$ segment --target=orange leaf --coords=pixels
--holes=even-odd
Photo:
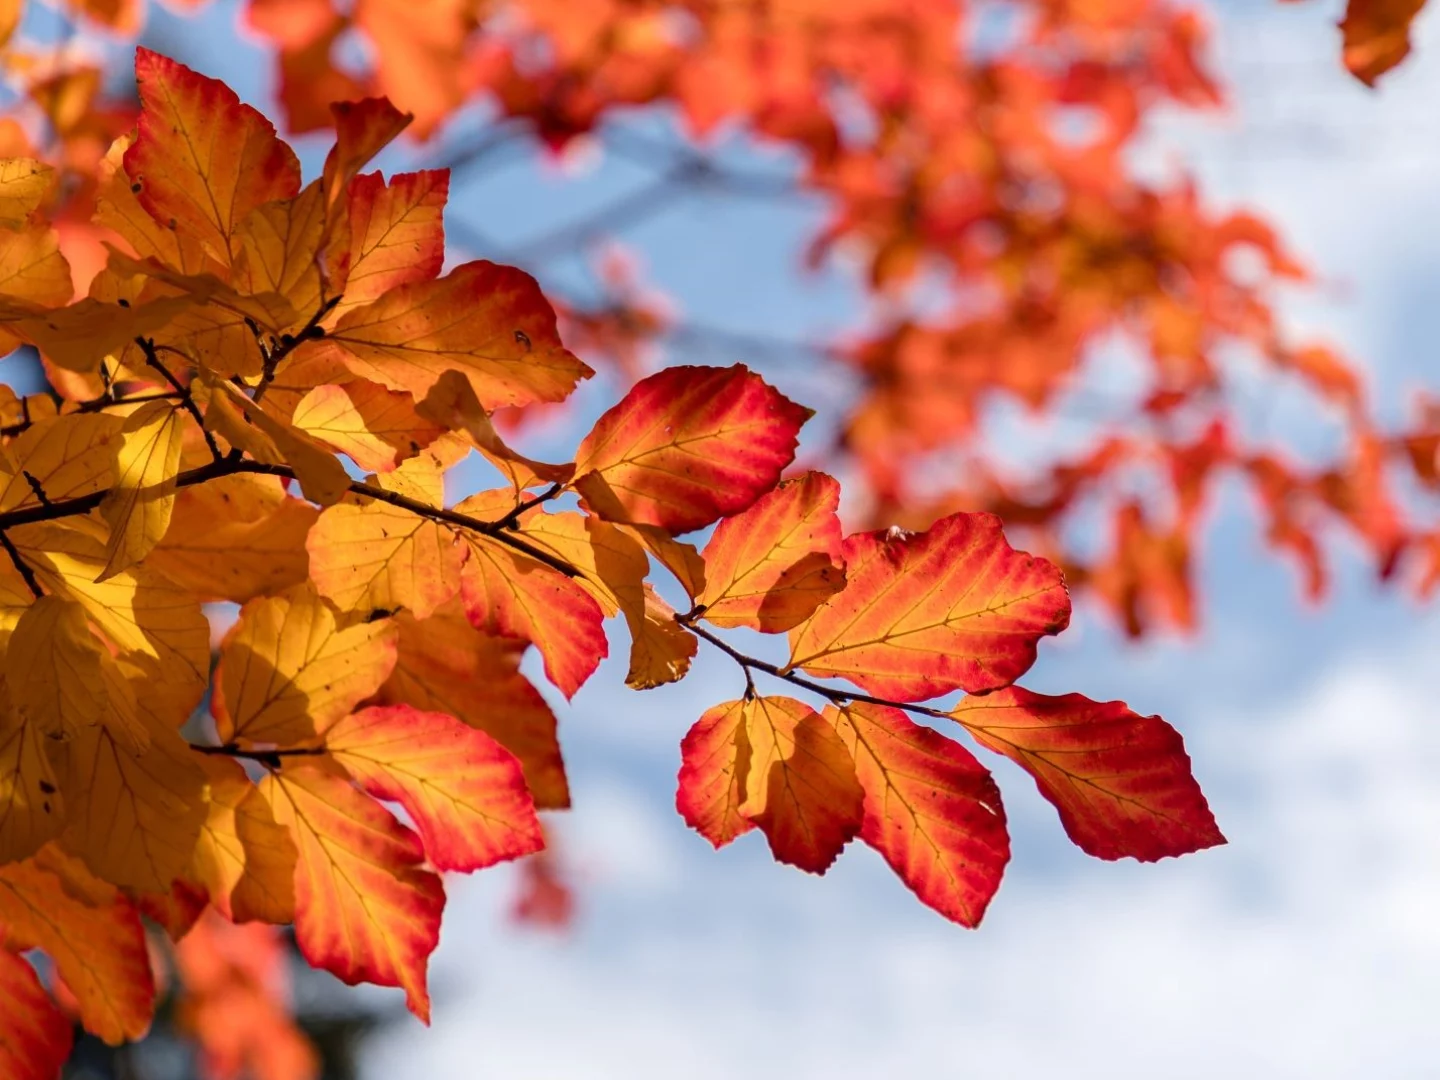
[[[525,643],[487,635],[473,629],[456,599],[422,621],[405,611],[392,620],[399,628],[399,655],[393,674],[381,689],[380,698],[388,703],[406,703],[423,710],[447,713],[492,736],[519,759],[538,808],[563,809],[570,805],[569,791],[556,732],[556,718],[538,691],[518,669]]]
[[[987,513],[959,513],[936,522],[927,532],[914,534],[892,529],[848,536],[843,545],[847,587],[791,632],[791,668],[800,667],[815,675],[845,677],[872,694],[899,701],[921,700],[962,688],[974,693],[1008,685],[1034,663],[1038,638],[1064,630],[1070,615],[1069,598],[1059,570],[1047,561],[1013,550],[1005,540],[999,519]]]
[[[143,1036],[149,1025],[155,1002],[155,988],[142,924],[133,907],[112,887],[90,877],[77,863],[47,849],[38,858],[0,867],[0,923],[10,947],[42,949],[52,960],[59,975],[75,996],[84,1028],[111,1045]]]
[[[825,714],[853,756],[856,773],[864,792],[864,818],[860,838],[878,851],[920,900],[952,920],[969,927],[977,926],[1000,883],[1011,850],[1000,795],[991,775],[968,750],[932,729],[916,725],[898,709],[857,703],[842,710],[827,707]]]
[[[789,401],[741,365],[728,368],[671,367],[638,382],[619,403],[602,416],[577,450],[576,485],[592,512],[612,521],[659,526],[676,535],[708,525],[719,517],[744,510],[777,482],[782,470],[794,457],[798,430],[812,412]]]
[[[239,251],[234,235],[246,215],[267,202],[294,197],[300,190],[300,168],[294,153],[276,137],[273,127],[260,112],[245,104],[223,83],[200,75],[170,59],[140,47],[136,53],[136,77],[142,105],[136,141],[125,153],[124,165],[141,204],[158,222],[198,237],[212,257],[229,266]]]
[[[805,703],[786,697],[761,696],[743,703],[749,747],[749,769],[744,780],[745,794],[737,812],[766,833],[774,858],[813,873],[823,873],[861,828],[863,795],[851,756],[832,726]]]
[[[443,214],[449,191],[449,173],[443,169],[393,175],[387,184],[379,172],[355,177],[348,192],[349,250],[343,278],[343,297],[330,318],[335,321],[353,309],[370,304],[398,285],[432,280],[440,273],[444,260]]]
[[[24,226],[54,185],[56,172],[49,166],[30,158],[0,158],[0,228],[15,230]]]
[[[751,752],[747,730],[745,702],[732,701],[709,709],[688,731],[682,742],[682,764],[678,779],[676,806],[684,820],[718,849],[753,828],[754,824],[739,812],[745,797],[745,782],[750,770]]]
[[[592,371],[560,345],[554,313],[532,277],[518,270],[481,261],[459,265],[442,279],[397,285],[371,304],[349,311],[329,334],[329,341],[343,349],[345,362],[359,376],[422,399],[448,369],[460,370],[469,380],[479,401],[487,408],[562,400]]]
[[[951,714],[981,744],[1015,761],[1032,774],[1041,793],[1057,807],[1067,835],[1088,854],[1108,860],[1128,856],[1147,862],[1225,843],[1193,774],[1179,734],[1157,716],[1139,716],[1120,702],[1097,703],[1077,694],[1046,696],[1013,686],[983,697],[966,699]]]
[[[5,705],[5,716],[0,721],[0,865],[29,857],[62,829],[65,809],[57,778],[48,757],[45,737],[37,724],[23,721],[11,712],[7,695],[0,700]]]
[[[213,708],[220,737],[226,744],[238,738],[248,743],[300,744],[315,739],[381,686],[395,664],[397,631],[387,620],[339,628],[329,607],[307,586],[281,596],[260,598],[247,603],[225,639],[215,677]]]
[[[8,950],[0,948],[0,1074],[12,1080],[55,1080],[69,1056],[72,1043],[71,1025],[42,986],[33,968],[27,961]]]
[[[470,623],[483,632],[535,643],[544,659],[546,675],[569,699],[588,679],[608,653],[602,611],[594,599],[574,581],[483,534],[468,533],[464,536],[469,552],[462,574],[462,596]],[[466,513],[466,502],[456,508]]]
[[[310,555],[310,576],[317,590],[344,612],[367,613],[407,609],[422,619],[459,591],[465,550],[453,530],[410,511],[377,501],[360,506],[342,503],[324,510],[306,541]]]
[[[404,988],[410,1010],[428,1025],[427,961],[437,944],[445,895],[439,877],[421,868],[425,856],[420,840],[375,801],[358,790],[339,766],[323,759],[305,759],[266,776],[261,785],[279,823],[292,830],[299,854],[296,873],[296,940],[305,959],[351,985],[364,982]]]
[[[327,205],[333,207],[341,194],[368,162],[403,131],[413,119],[412,115],[399,111],[385,98],[368,98],[356,101],[339,101],[330,105],[336,132],[336,142],[327,155],[322,175]],[[304,13],[319,15],[318,21],[299,33],[302,39],[322,33],[330,11],[315,9]],[[258,5],[250,5],[252,19]],[[285,4],[288,9],[294,10],[294,4]]]
[[[203,754],[201,758],[209,783],[209,812],[197,842],[192,863],[196,878],[203,883],[216,910],[234,922],[260,921],[277,924],[291,923],[295,916],[294,880],[297,852],[289,830],[276,822],[270,806],[236,761]]]
[[[355,380],[343,385],[323,385],[315,387],[297,405],[291,420],[295,427],[347,455],[363,469],[374,473],[393,470],[401,461],[413,457],[442,434],[442,428],[418,414],[411,397],[362,380]]]
[[[544,849],[540,825],[517,758],[487,734],[443,713],[423,712],[406,705],[368,707],[340,721],[326,735],[326,748],[371,796],[400,803],[419,831],[429,863],[438,870],[470,872]]]
[[[721,520],[705,549],[706,587],[696,601],[707,620],[721,627],[746,626],[769,633],[785,632],[810,616],[817,606],[844,587],[845,573],[841,553],[841,530],[838,516],[839,484],[826,474],[812,472],[783,482],[743,513]]]
[[[1410,52],[1410,28],[1414,19],[1424,7],[1426,0],[1349,0],[1347,11],[1341,25],[1344,41],[1344,59],[1347,67],[1359,80],[1373,87],[1379,77],[1400,63]]]

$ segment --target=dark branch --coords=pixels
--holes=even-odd
[[[204,418],[198,408],[188,387],[181,384],[178,380],[160,360],[158,355],[159,349],[152,339],[136,338],[136,342],[145,354],[148,365],[158,370],[178,395],[182,405],[197,423],[214,460],[219,461],[224,456],[210,430],[206,428]]]
[[[45,595],[31,567],[25,561],[7,534],[0,532],[0,543],[10,558],[16,569],[35,598],[39,599]]]
[[[565,490],[567,485],[557,482],[539,494],[521,502],[503,517],[494,523],[495,527],[499,529],[512,529],[517,527],[522,516],[532,509],[554,499]]]
[[[276,376],[279,365],[303,342],[324,337],[324,331],[320,324],[329,313],[340,303],[342,296],[338,294],[325,300],[301,329],[293,335],[286,334],[269,346],[264,343],[259,327],[247,318],[247,323],[255,337],[263,358],[263,367],[261,379],[253,394],[253,399],[257,404],[262,399]]]
[[[261,750],[246,750],[234,744],[216,746],[196,744],[188,744],[192,751],[207,755],[254,761],[274,770],[281,769],[284,757],[295,757],[319,756],[327,752],[324,747],[293,748]]]
[[[822,697],[837,705],[860,702],[895,708],[937,719],[949,720],[953,719],[949,714],[926,706],[895,701],[841,688],[818,683],[768,662],[751,657],[736,649],[719,636],[698,624],[699,614],[695,611],[675,616],[677,622],[696,635],[725,653],[744,669],[747,682],[747,695],[753,696],[754,688],[751,678],[751,671],[760,671]]]

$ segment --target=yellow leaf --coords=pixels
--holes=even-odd
[[[277,477],[239,474],[184,488],[177,496],[171,528],[146,563],[192,593],[198,600],[243,603],[257,596],[276,594],[305,581],[310,571],[305,541],[320,512],[308,502],[285,495]]]
[[[275,416],[262,404],[257,404],[227,381],[204,375],[205,384],[209,392],[206,424],[231,443],[249,452],[260,461],[270,463],[286,462],[293,468],[305,497],[324,506],[335,504],[349,490],[350,478],[340,461],[328,450],[308,435]],[[238,418],[238,413],[255,426],[251,430]]]
[[[2,158],[0,162],[0,228],[17,229],[23,227],[48,193],[55,180],[54,170],[41,162],[27,158]],[[5,21],[0,16],[0,25]]]
[[[311,577],[320,593],[333,601],[341,611],[363,613],[408,609],[421,619],[458,592],[465,549],[452,529],[412,512],[379,501],[360,506],[341,503],[325,510],[308,536]]]
[[[366,471],[386,472],[394,469],[402,460],[413,457],[442,434],[445,428],[421,417],[409,395],[388,390],[375,384],[356,379],[344,385],[324,385],[315,387],[296,405],[291,422],[298,428],[348,456]]]
[[[74,295],[74,288],[68,263],[60,252],[58,235],[52,228],[35,225],[19,230],[0,230],[0,296],[44,307],[54,307],[68,303]]]
[[[145,682],[144,691],[137,699],[138,710],[164,727],[177,728],[192,714],[209,680],[210,658],[209,625],[196,598],[143,563],[101,582],[94,581],[104,564],[106,533],[103,524],[88,518],[69,518],[62,522],[37,523],[8,530],[10,536],[46,591],[78,601],[95,627]]]
[[[115,482],[99,509],[111,529],[106,565],[99,579],[103,581],[146,557],[163,538],[171,523],[184,431],[181,412],[165,400],[144,404],[125,420],[115,464]]]
[[[467,434],[476,447],[503,473],[509,478],[514,488],[521,489],[545,483],[568,483],[574,472],[574,463],[553,465],[531,459],[513,450],[501,438],[488,414],[479,402],[471,385],[460,371],[451,370],[445,372],[416,407],[420,415],[431,419],[440,426]]]
[[[209,782],[208,814],[195,847],[193,866],[196,878],[205,885],[211,902],[225,917],[235,922],[258,921],[284,925],[295,918],[294,883],[297,851],[289,830],[276,822],[268,802],[237,762],[214,756],[199,757]]]
[[[8,461],[0,469],[0,511],[41,505],[39,496],[24,474],[30,473],[50,501],[61,501],[101,491],[110,484],[116,455],[125,421],[116,415],[96,414],[71,414],[38,421],[8,445]]]
[[[168,893],[173,881],[187,872],[206,812],[204,777],[187,744],[172,730],[154,724],[149,728],[149,746],[138,755],[118,740],[108,726],[101,725],[85,730],[63,746],[57,756],[62,789],[67,797],[68,817],[60,845],[83,860],[98,877],[117,885],[151,893]]]
[[[322,189],[319,182],[312,182],[295,198],[270,202],[256,208],[241,222],[236,234],[242,255],[236,266],[235,283],[242,291],[252,294],[272,293],[284,296],[304,323],[320,306],[325,294],[325,274],[321,264],[321,246],[325,238],[326,215]]]
[[[444,252],[443,213],[448,194],[449,174],[445,169],[393,175],[387,184],[379,173],[357,176],[349,186],[347,211],[351,233],[343,298],[332,316],[337,319],[352,309],[375,301],[398,284],[434,278],[442,268]]]
[[[51,595],[38,598],[20,619],[10,639],[3,663],[9,702],[15,717],[53,739],[69,739],[101,723],[108,706],[105,681],[102,672],[101,646],[89,629],[84,608],[74,601]]]
[[[282,596],[257,599],[246,604],[224,643],[217,673],[213,707],[221,741],[294,745],[313,740],[380,687],[395,664],[397,630],[388,620],[339,628],[329,607],[310,588],[298,588]]]
[[[10,711],[6,694],[4,715],[0,719],[0,865],[27,858],[60,832],[64,821],[65,807],[58,780],[47,755],[44,736],[36,725],[20,718]]]

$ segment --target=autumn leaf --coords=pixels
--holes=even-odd
[[[754,823],[739,812],[744,801],[751,757],[745,701],[732,701],[711,708],[690,728],[682,742],[682,764],[678,779],[676,807],[684,820],[718,849],[754,828]]]
[[[396,662],[396,630],[387,620],[340,627],[328,606],[311,590],[303,586],[281,596],[259,598],[246,604],[223,644],[215,681],[216,689],[212,706],[221,741],[287,745],[301,744],[323,735],[327,729],[380,687]]]
[[[353,184],[362,168],[407,127],[413,117],[395,108],[387,98],[368,98],[354,101],[335,101],[330,106],[337,138],[324,163],[323,176],[327,205],[333,207],[347,188],[353,191]],[[262,4],[251,4],[248,14],[253,21]],[[326,21],[328,12],[321,12],[321,20]],[[355,215],[351,209],[352,228]],[[292,13],[297,9],[289,4]]]
[[[896,708],[857,703],[841,709],[826,708],[825,715],[853,757],[855,771],[864,792],[864,818],[859,837],[878,852],[920,900],[962,926],[977,927],[999,884],[1011,851],[999,792],[989,772],[965,748],[932,729],[918,726]]]
[[[420,710],[446,713],[490,735],[520,760],[528,787],[540,809],[563,809],[570,805],[568,785],[558,740],[556,717],[534,686],[519,670],[520,657],[527,645],[523,642],[481,633],[471,626],[457,597],[423,620],[403,611],[392,620],[399,628],[398,658],[393,672],[380,691],[382,701],[409,704]]]
[[[169,528],[174,506],[183,435],[182,414],[168,402],[151,402],[128,416],[121,431],[115,466],[114,482],[99,510],[111,528],[105,568],[97,580],[105,580],[145,558],[161,541]]]
[[[58,781],[47,752],[47,740],[39,725],[22,719],[10,709],[8,686],[0,700],[5,707],[4,718],[0,720],[0,865],[28,858],[59,833],[64,823],[65,805]]]
[[[15,230],[23,228],[55,183],[55,170],[42,162],[27,158],[0,158],[0,228]]]
[[[91,633],[83,606],[54,595],[38,598],[21,617],[10,638],[3,660],[7,699],[13,715],[22,725],[34,725],[37,732],[55,739],[68,739],[101,723],[109,707],[100,644]]]
[[[141,204],[156,221],[198,238],[212,257],[228,266],[240,252],[234,234],[249,213],[267,202],[295,197],[300,188],[300,168],[294,153],[275,136],[274,127],[256,110],[242,103],[224,83],[204,77],[159,54],[140,47],[136,53],[136,77],[142,105],[136,141],[124,154],[124,165]]]
[[[452,529],[410,511],[378,501],[362,506],[341,503],[323,511],[307,539],[311,577],[317,590],[344,612],[396,611],[406,609],[423,619],[459,591],[465,550]]]
[[[436,281],[425,280],[396,285],[372,303],[349,311],[328,334],[328,346],[340,346],[345,362],[356,375],[398,391],[407,391],[422,400],[447,369],[463,372],[484,408],[562,400],[592,371],[560,345],[553,312],[532,277],[518,270],[483,261],[463,264]]]
[[[72,1043],[71,1024],[41,985],[34,969],[27,961],[7,949],[0,948],[0,1073],[14,1080],[51,1080],[59,1074],[69,1056]]]
[[[982,697],[964,699],[950,714],[982,745],[1013,760],[1033,776],[1040,791],[1057,808],[1068,836],[1085,852],[1105,860],[1128,856],[1147,862],[1225,843],[1194,776],[1180,735],[1157,716],[1139,716],[1120,702],[1097,703],[1077,694],[1046,696],[1013,686]]]
[[[863,795],[852,758],[832,726],[802,702],[787,697],[758,696],[711,709],[686,736],[677,805],[689,823],[719,847],[753,824],[765,832],[775,859],[814,873],[823,873],[860,829]]]
[[[490,736],[446,714],[420,711],[406,705],[366,708],[340,721],[326,733],[325,747],[371,796],[400,803],[420,834],[427,859],[437,870],[470,872],[541,850],[544,844],[540,826],[518,759]]]
[[[111,1045],[142,1036],[149,1027],[155,1001],[155,990],[142,924],[134,909],[115,888],[88,876],[84,869],[65,857],[48,849],[37,858],[0,867],[0,924],[11,947],[41,949],[48,955],[77,1002],[81,1020],[88,1031]]]
[[[721,520],[704,551],[706,587],[694,601],[709,622],[722,627],[746,626],[770,633],[786,632],[810,616],[818,606],[844,586],[845,576],[838,511],[839,484],[824,474],[812,472],[783,482],[742,513]]]
[[[237,922],[259,921],[277,924],[291,923],[295,915],[294,881],[297,857],[296,848],[289,830],[277,823],[268,802],[238,763],[207,754],[200,759],[206,774],[209,796],[206,818],[194,849],[192,865],[196,879],[203,883],[213,906],[228,919]]]
[[[206,814],[204,777],[187,744],[174,731],[151,725],[145,746],[139,750],[110,724],[101,724],[80,732],[57,752],[60,785],[67,797],[67,819],[59,842],[70,853],[80,857],[97,877],[117,885],[152,893],[164,893],[187,871]]]
[[[1410,52],[1410,29],[1412,22],[1424,7],[1426,0],[1350,0],[1341,26],[1344,42],[1344,58],[1347,68],[1365,84],[1373,87],[1379,77],[1400,63]]]
[[[812,412],[788,401],[756,375],[738,365],[728,368],[671,367],[638,382],[620,403],[602,416],[577,450],[575,486],[593,512],[610,521],[657,526],[677,535],[708,525],[723,515],[743,511],[778,481],[781,471],[793,458],[799,429]]]
[[[37,421],[7,446],[8,458],[3,468],[3,488],[0,492],[0,511],[41,505],[39,490],[51,501],[70,499],[101,491],[109,486],[126,421],[120,417],[102,414],[72,414]]]
[[[439,877],[421,868],[425,855],[419,838],[370,798],[355,788],[342,768],[325,760],[311,759],[293,763],[264,777],[260,788],[272,806],[276,821],[292,831],[299,854],[296,873],[296,940],[307,961],[352,985],[363,982],[404,988],[409,1009],[428,1024],[427,960],[437,944],[445,896]]]
[[[449,172],[443,169],[393,175],[388,182],[378,173],[358,175],[350,184],[347,196],[347,212],[350,232],[348,249],[342,271],[343,296],[332,317],[336,321],[353,309],[373,303],[398,285],[434,280],[440,272],[444,259],[443,213],[449,193]]]
[[[437,439],[446,429],[422,417],[408,394],[391,391],[372,383],[357,379],[342,385],[315,386],[297,405],[290,421],[295,427],[347,455],[362,468],[374,472],[390,471],[404,460],[413,457]]]
[[[527,555],[521,554],[483,534],[469,533],[464,538],[469,552],[461,575],[461,592],[468,618],[479,631],[534,643],[544,659],[546,676],[570,699],[589,678],[608,653],[601,609],[592,597],[575,582]],[[468,500],[456,508],[466,512]]]
[[[961,688],[976,693],[1008,685],[1034,663],[1038,638],[1064,630],[1071,608],[1060,572],[1048,562],[1010,548],[994,515],[960,513],[940,520],[922,534],[893,530],[862,533],[846,538],[842,550],[848,585],[792,631],[790,668],[802,668],[814,675],[845,677],[868,692],[896,701],[919,701]]]
[[[324,247],[327,237],[327,217],[322,188],[318,181],[306,186],[297,196],[264,203],[251,210],[234,230],[234,245],[239,249],[235,267],[235,283],[246,293],[253,295],[273,294],[284,297],[296,315],[295,322],[304,322],[298,313],[309,313],[320,307],[330,289],[329,274],[324,264]]]

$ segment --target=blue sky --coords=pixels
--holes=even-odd
[[[1334,598],[1320,610],[1302,604],[1292,569],[1260,549],[1249,499],[1237,490],[1220,500],[1204,553],[1205,625],[1194,639],[1129,644],[1087,606],[1061,640],[1046,644],[1027,686],[1053,692],[1074,690],[1164,715],[1182,731],[1230,846],[1153,866],[1098,863],[1072,848],[1026,777],[996,762],[1011,821],[1016,859],[982,929],[964,932],[917,903],[870,850],[854,846],[823,880],[773,864],[756,835],[715,854],[672,810],[679,738],[708,705],[737,695],[737,672],[705,652],[684,684],[640,694],[623,690],[623,664],[611,659],[560,716],[577,808],[556,829],[581,886],[579,923],[566,937],[517,932],[504,919],[513,881],[508,868],[453,882],[441,945],[432,962],[434,1027],[401,1020],[374,1041],[366,1078],[834,1078],[915,1075],[963,1078],[1102,1077],[1433,1077],[1440,1066],[1440,845],[1439,612],[1377,585],[1356,551],[1342,543]],[[1340,71],[1331,4],[1279,5],[1268,0],[1219,6],[1217,54],[1234,90],[1235,113],[1221,120],[1167,119],[1144,156],[1159,169],[1173,153],[1199,169],[1214,200],[1262,208],[1323,280],[1285,305],[1296,324],[1334,341],[1364,365],[1386,414],[1400,416],[1410,389],[1439,385],[1436,222],[1440,217],[1440,15],[1420,21],[1418,55],[1371,94]],[[855,321],[856,296],[841,272],[805,277],[797,256],[817,207],[707,199],[675,206],[626,238],[688,316],[745,330],[796,337]],[[607,201],[636,178],[615,161],[569,176],[521,163],[460,190],[451,212],[510,246]],[[262,102],[269,67],[230,38],[224,9],[207,17],[211,41],[185,54]],[[755,365],[801,402],[836,404],[845,388],[796,364]],[[586,391],[591,412],[616,393],[603,383]],[[783,159],[751,158],[756,168],[784,167]]]

